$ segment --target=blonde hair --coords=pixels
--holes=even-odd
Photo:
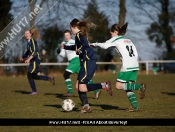
[[[30,30],[25,30],[30,32],[32,37],[38,39],[40,39],[41,36],[36,28],[34,28]]]

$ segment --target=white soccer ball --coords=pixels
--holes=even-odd
[[[62,107],[64,111],[72,111],[75,106],[75,103],[70,99],[65,99],[62,103]]]

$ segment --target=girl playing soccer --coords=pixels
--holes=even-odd
[[[94,27],[95,25],[89,21],[85,20],[84,21],[80,21],[77,19],[73,19],[70,23],[70,27],[73,34],[75,34],[75,46],[74,46],[71,48],[64,45],[64,49],[73,50],[75,50],[76,54],[79,55],[80,63],[80,70],[78,75],[78,79],[76,83],[76,88],[78,91],[79,97],[83,105],[83,107],[80,111],[80,113],[91,113],[92,111],[89,105],[86,93],[88,91],[93,91],[97,89],[101,89],[104,88],[104,90],[108,91],[111,96],[112,96],[113,91],[112,90],[111,85],[109,81],[104,83],[90,84],[87,83],[91,80],[96,69],[96,65],[94,52],[92,48],[90,46],[88,42],[89,38],[88,31],[89,29]]]
[[[140,90],[140,99],[143,99],[145,96],[145,92],[146,88],[145,84],[135,84],[131,82],[136,82],[138,72],[139,68],[138,61],[138,54],[135,46],[130,39],[126,39],[123,35],[125,35],[128,24],[128,22],[121,27],[117,24],[114,24],[111,28],[110,33],[112,38],[104,43],[95,43],[91,44],[94,46],[98,46],[102,48],[106,49],[110,47],[115,47],[115,48],[119,55],[122,61],[122,67],[118,75],[116,82],[116,89],[121,90],[125,90],[128,98],[132,106],[132,107],[126,110],[130,112],[137,111],[138,111],[138,105],[136,97],[133,91],[131,90]]]
[[[29,63],[27,76],[28,78],[29,83],[32,90],[33,91],[29,94],[32,95],[36,95],[38,94],[35,84],[34,79],[37,80],[43,80],[52,82],[53,85],[55,85],[55,82],[54,77],[42,76],[37,75],[37,74],[39,71],[40,60],[38,47],[37,42],[34,38],[35,36],[35,38],[39,38],[40,36],[37,31],[38,30],[34,29],[32,30],[26,30],[25,33],[25,37],[27,40],[27,49],[26,51],[20,59],[20,61],[24,61],[24,58],[28,58],[25,61],[25,63]]]
[[[71,81],[70,75],[74,73],[78,74],[80,70],[80,63],[79,56],[74,52],[76,51],[62,49],[58,49],[57,52],[60,56],[64,57],[66,56],[69,62],[69,64],[66,69],[63,76],[65,80],[68,91],[64,96],[73,96],[72,79]],[[64,33],[64,41],[60,44],[68,46],[75,46],[75,40],[71,39],[72,37],[71,31],[67,30],[65,30]],[[101,92],[100,90],[94,90],[96,100],[97,99],[98,99]],[[92,82],[94,81],[90,80],[89,84],[94,83]]]

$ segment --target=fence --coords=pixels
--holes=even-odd
[[[168,63],[175,63],[175,60],[156,60],[154,61],[139,61],[140,68],[141,70],[145,70],[145,74],[148,75],[150,70],[152,70],[153,64],[154,63],[159,64],[157,65],[161,66],[162,69],[160,70],[163,70],[163,64]],[[0,68],[2,67],[6,67],[21,66],[28,66],[27,64],[23,63],[13,63],[11,64],[0,64]],[[39,65],[44,66],[62,66],[66,65],[65,66],[69,64],[67,63],[42,63]],[[97,62],[97,65],[107,65],[105,64],[114,65],[121,65],[121,62]]]

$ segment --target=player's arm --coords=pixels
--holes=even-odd
[[[27,50],[22,56],[23,59],[27,58],[29,54],[29,50],[27,48]]]
[[[92,43],[91,46],[95,46],[96,47],[97,46],[104,49],[108,49],[107,48],[116,46],[116,44],[114,43],[109,42],[109,41],[104,42],[106,43]]]
[[[64,48],[66,50],[70,50],[75,51],[76,48],[75,45],[64,45],[63,49]]]
[[[80,48],[76,49],[76,52],[78,55],[82,53],[84,54],[85,53],[85,49],[90,47],[90,46],[88,42],[84,36],[80,34],[78,34],[79,36],[78,37],[79,43],[79,47]]]
[[[37,56],[36,48],[37,48],[37,42],[33,38],[30,40],[32,44],[31,44],[32,53],[31,56],[29,58],[31,57],[32,58]],[[32,57],[31,56],[32,56]]]
[[[57,54],[59,54],[59,56],[62,50],[63,48],[64,50],[64,43],[62,42],[59,46],[58,44]],[[61,45],[61,46],[60,47],[60,45]]]
[[[20,61],[24,61],[24,59],[28,57],[29,53],[29,49],[25,50],[27,51],[21,56],[23,57],[20,57]]]
[[[29,55],[29,57],[25,62],[25,63],[29,63],[31,59],[37,56],[36,50],[37,46],[37,43],[33,38],[30,40],[31,42],[32,43],[30,49],[31,47],[31,51],[32,53],[30,57]]]
[[[62,48],[57,49],[57,52],[61,57],[66,57],[66,52],[65,49]],[[59,51],[58,50],[59,50]]]

